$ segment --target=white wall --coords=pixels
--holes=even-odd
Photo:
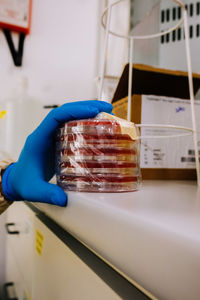
[[[151,12],[153,8],[159,4],[160,0],[150,0],[146,1],[142,0],[132,0],[133,4],[133,9],[132,22],[133,26],[135,26],[144,20]]]
[[[148,2],[148,6],[145,1],[140,2],[138,0],[133,2],[134,13],[132,17],[132,23],[136,25],[134,27],[132,30],[132,34],[136,36],[142,36],[154,34],[160,31],[159,24],[160,10],[160,6],[157,0],[151,1]],[[135,40],[134,44],[133,55],[133,63],[140,63],[149,65],[158,66],[159,60],[159,41],[158,37],[153,39],[147,39]]]
[[[110,34],[109,37],[108,49],[107,54],[106,75],[111,76],[121,76],[124,66],[128,60],[128,39],[120,38]],[[110,29],[111,31],[125,36],[129,35],[130,23],[130,4],[128,0],[126,0],[113,6],[112,9],[110,24]],[[108,0],[108,5],[116,1],[113,0]]]
[[[109,33],[108,41],[108,45],[106,54],[104,83],[103,86],[102,100],[111,101],[113,97],[118,81],[121,75],[125,65],[128,61],[128,39],[120,38],[113,35]],[[112,6],[111,16],[110,23],[110,29],[111,31],[125,36],[129,35],[130,25],[130,0],[126,0]],[[105,32],[102,28],[101,31],[101,46],[104,46]],[[111,4],[116,0],[105,0],[106,7]],[[105,14],[104,18],[104,22],[106,25],[107,18],[107,14]],[[102,61],[103,49],[100,56],[100,61]]]
[[[97,70],[99,58],[97,48],[98,44],[99,22],[101,10],[99,8],[99,0],[58,0],[33,0],[31,35],[26,37],[24,50],[23,67],[19,68],[14,67],[5,38],[0,31],[0,89],[1,93],[0,98],[2,102],[12,92],[12,88],[16,86],[16,79],[21,73],[28,76],[29,82],[30,94],[46,104],[55,103],[62,103],[66,100],[89,99],[97,97],[96,87],[94,79],[97,75]]]

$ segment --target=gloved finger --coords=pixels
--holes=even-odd
[[[17,163],[13,163],[8,166],[5,171],[2,178],[2,188],[5,196],[9,199],[13,201],[21,200],[21,196],[20,196],[16,193],[12,187],[12,184],[10,179],[10,175],[12,171],[15,167]]]
[[[30,188],[28,192],[26,197],[26,195],[23,195],[23,198],[29,200],[27,201],[38,202],[47,203],[57,205],[62,207],[67,205],[67,196],[63,190],[58,186],[57,185],[48,183],[44,181],[41,181],[37,183],[37,185],[32,188],[30,192]]]
[[[42,139],[52,135],[52,134],[58,126],[60,123],[65,122],[76,119],[92,118],[94,117],[100,112],[104,111],[110,113],[112,110],[112,105],[109,103],[103,101],[93,100],[95,101],[92,100],[88,101],[82,101],[71,103],[67,103],[51,111],[39,126],[36,130],[35,133],[38,135],[39,139]]]
[[[57,124],[64,122],[77,119],[91,118],[97,116],[95,115],[102,111],[110,113],[112,109],[113,108],[111,104],[103,101],[94,101],[90,100],[92,101],[85,101],[73,103],[65,104],[62,106],[54,110],[54,114],[53,118],[59,123]]]

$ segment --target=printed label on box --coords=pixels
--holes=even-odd
[[[150,127],[145,128],[143,127],[141,131],[141,136],[171,136],[164,138],[145,138],[141,140],[141,168],[177,168],[190,169],[195,168],[195,157],[193,139],[192,135],[178,137],[172,136],[185,133],[187,132],[179,129],[164,128],[160,127],[156,128]],[[174,125],[192,128],[192,122],[190,100],[158,96],[142,95],[142,107],[141,124],[157,124]],[[195,99],[195,109],[196,117],[200,115],[200,101]],[[197,124],[197,133],[200,126],[200,118],[196,118]],[[200,147],[200,131],[199,129],[198,138],[198,144]]]

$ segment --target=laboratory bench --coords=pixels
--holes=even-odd
[[[135,192],[125,193],[88,193],[68,192],[68,206],[63,208],[46,204],[17,202],[9,208],[6,227],[8,233],[7,243],[9,247],[6,264],[7,283],[13,283],[19,300],[30,299],[34,300],[97,299],[124,299],[199,300],[200,290],[199,280],[200,274],[200,190],[194,181],[143,181],[141,189]],[[10,288],[9,284],[5,288],[8,295]],[[12,235],[12,231],[19,232]]]

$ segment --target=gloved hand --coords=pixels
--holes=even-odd
[[[2,186],[4,194],[7,198],[14,201],[21,200],[25,200],[35,202],[41,202],[64,206],[67,204],[67,196],[59,186],[48,183],[55,173],[55,144],[54,137],[55,131],[59,124],[60,123],[76,119],[92,118],[102,111],[110,113],[112,110],[112,105],[102,101],[95,101],[92,100],[88,101],[84,101],[68,103],[52,110],[33,133],[29,135],[23,149],[17,162],[9,166],[4,172],[2,180]]]

